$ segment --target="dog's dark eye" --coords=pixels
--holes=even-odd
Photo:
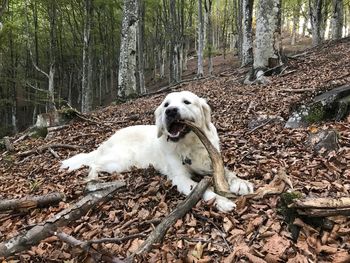
[[[192,103],[187,100],[184,100],[183,102],[188,105]]]
[[[165,108],[169,106],[169,103],[167,101],[164,105]]]

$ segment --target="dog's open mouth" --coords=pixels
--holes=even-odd
[[[167,129],[169,134],[169,139],[174,140],[176,140],[186,135],[190,130],[190,128],[186,125],[180,121],[175,121],[169,124]]]

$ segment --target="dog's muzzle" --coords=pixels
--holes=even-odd
[[[165,110],[166,121],[166,128],[168,132],[168,139],[169,139],[173,141],[177,141],[181,138],[185,136],[190,130],[186,125],[179,121],[181,121],[182,120],[181,115],[177,107],[170,107]]]

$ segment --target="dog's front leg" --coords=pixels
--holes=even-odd
[[[238,195],[243,195],[250,194],[254,192],[254,188],[253,184],[245,180],[238,178],[235,173],[225,168],[225,176],[228,183],[230,187],[230,192],[231,192]]]
[[[185,170],[181,169],[183,173],[179,174],[178,172],[171,178],[173,185],[177,186],[178,191],[186,195],[186,196],[189,195],[194,188],[197,184],[197,182],[193,181],[190,177],[192,176]],[[220,211],[227,212],[232,211],[236,206],[234,202],[222,196],[218,195],[208,188],[204,193],[203,198],[206,201],[212,200],[211,199],[215,198],[215,202],[216,206]]]

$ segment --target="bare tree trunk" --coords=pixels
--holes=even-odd
[[[137,46],[138,54],[137,58],[138,84],[138,89],[140,94],[144,94],[148,91],[146,91],[144,76],[144,43],[143,45],[144,39],[144,20],[145,8],[145,4],[143,0],[136,0],[138,1],[139,9],[139,15],[138,13],[139,20],[137,30]]]
[[[242,0],[241,4],[242,24],[242,35],[241,48],[242,54],[241,65],[242,67],[252,63],[253,61],[253,47],[252,26],[252,22],[253,4],[253,0]]]
[[[138,1],[130,0],[124,0],[123,18],[122,23],[121,43],[119,61],[118,84],[118,88],[117,93],[119,97],[124,98],[137,95],[136,71],[137,65],[136,57],[137,55],[137,38],[138,16]]]
[[[267,0],[265,1],[259,1],[257,9],[256,38],[256,47],[254,51],[254,57],[253,72],[248,76],[250,81],[256,79],[262,82],[266,81],[263,77],[267,72],[271,73],[281,65],[283,65],[282,56],[281,29],[281,0]]]
[[[82,79],[82,99],[81,110],[83,113],[91,111],[93,108],[93,98],[92,75],[92,47],[91,28],[93,12],[93,5],[92,0],[85,0],[84,17],[84,31],[83,52],[83,56]]]
[[[332,38],[335,39],[339,39],[342,37],[343,23],[343,4],[344,6],[343,0],[333,0],[332,3],[333,8],[332,25]]]
[[[292,32],[291,45],[295,45],[297,36],[297,32],[299,27],[299,21],[300,15],[301,1],[299,0],[296,3],[296,4],[293,9],[293,25]]]
[[[322,39],[321,32],[322,16],[322,12],[323,0],[309,0],[309,6],[310,18],[312,30],[312,42],[313,46],[316,46],[320,44]]]
[[[203,55],[204,35],[204,28],[203,9],[202,0],[198,0],[198,41],[197,54],[198,58],[197,75],[198,78],[202,77],[204,75],[203,66]]]
[[[213,60],[212,56],[213,40],[212,18],[212,0],[205,0],[205,8],[208,25],[207,26],[207,41],[208,61],[208,75],[212,75],[213,71]]]

